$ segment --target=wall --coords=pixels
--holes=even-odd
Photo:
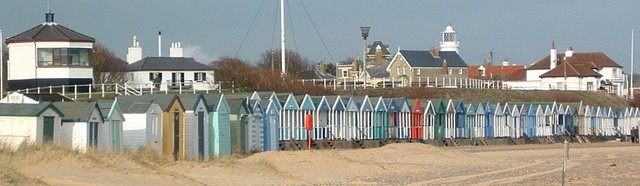
[[[145,140],[145,136],[147,129],[147,118],[145,113],[124,113],[125,120],[123,123],[123,131],[124,147],[125,151],[135,151],[144,144]]]
[[[526,70],[526,80],[528,81],[532,81],[541,80],[540,75],[541,75],[547,72],[550,69],[545,69],[541,70]]]
[[[54,77],[61,78],[65,78],[65,76],[56,75],[57,71],[53,70],[54,71],[45,70],[36,72],[37,58],[37,48],[92,48],[94,43],[74,42],[32,42],[30,43],[12,43],[7,46],[9,50],[8,73],[8,80],[32,79],[36,77],[41,78],[49,78]],[[71,75],[78,78],[92,78],[92,73],[91,68],[77,68],[80,69],[89,69],[89,71],[84,70],[76,76],[75,71],[68,73],[63,73],[66,75]],[[53,69],[51,68],[43,68],[46,69]]]
[[[133,72],[129,72],[129,81],[126,83],[135,87],[139,87],[140,84],[144,88],[149,88],[153,87],[153,82],[149,81],[149,73],[154,72],[162,72],[162,83],[165,86],[160,86],[160,90],[163,91],[167,89],[166,84],[170,83],[172,77],[172,73],[176,72],[180,73],[181,72],[185,73],[185,81],[193,81],[193,85],[196,90],[210,90],[214,88],[212,84],[215,82],[214,71],[137,71]],[[206,81],[200,82],[196,82],[192,80],[194,80],[194,72],[203,72],[207,73],[206,77]]]
[[[33,136],[36,136],[36,143],[43,143],[43,131],[44,127],[43,122],[43,117],[46,116],[50,116],[54,117],[54,130],[53,143],[58,144],[60,144],[61,140],[60,141],[61,123],[61,117],[51,108],[47,108],[37,119],[37,125],[36,130],[32,131],[37,133],[32,133]]]
[[[25,141],[31,143],[35,142],[35,130],[37,120],[36,117],[22,117],[4,116],[0,116],[0,142],[4,143],[14,149],[17,149],[22,142]]]

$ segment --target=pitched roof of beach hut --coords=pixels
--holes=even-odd
[[[299,110],[300,108],[297,101],[296,100],[293,94],[289,94],[289,95],[286,100],[283,106],[283,110]]]
[[[386,104],[385,103],[384,99],[382,97],[378,97],[376,101],[374,102],[376,102],[375,107],[375,111],[382,112],[387,112],[388,110],[388,108]]]

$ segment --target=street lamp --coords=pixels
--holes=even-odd
[[[366,79],[365,74],[367,66],[366,63],[366,57],[367,43],[367,39],[369,35],[369,30],[370,32],[371,27],[365,26],[361,26],[363,27],[360,27],[361,31],[361,34],[363,38],[363,53],[362,57],[363,69],[362,73],[363,79],[363,85],[366,90]]]

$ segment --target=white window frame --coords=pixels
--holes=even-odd
[[[463,69],[461,68],[460,67],[458,75],[459,73],[460,75],[463,74]]]
[[[416,75],[421,75],[421,71],[420,68],[417,68],[417,72]]]

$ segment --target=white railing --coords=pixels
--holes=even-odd
[[[363,80],[353,77],[348,78],[324,79],[301,79],[302,84],[305,85],[309,84],[314,85],[321,86],[326,89],[331,88],[335,90],[366,89],[371,88],[378,89],[385,88],[408,87],[422,87],[445,88],[457,88],[480,89],[509,89],[509,87],[501,81],[493,80],[484,80],[460,77],[421,77],[408,79],[384,78],[378,78],[374,80],[367,80],[366,87]]]
[[[193,86],[198,83],[190,82],[184,82],[181,84],[185,85],[189,84],[191,86],[178,86],[178,83],[144,84],[134,84],[126,83],[122,84],[116,83],[92,84],[74,85],[69,85],[51,86],[30,88],[17,90],[16,92],[30,94],[28,93],[42,94],[46,93],[50,94],[57,93],[75,100],[78,99],[84,99],[105,98],[120,95],[132,95],[153,94],[167,94],[171,93],[184,94],[194,94],[199,92],[208,93],[212,91],[222,92],[221,85],[212,83],[201,82],[202,86]],[[161,89],[160,87],[170,87]]]

